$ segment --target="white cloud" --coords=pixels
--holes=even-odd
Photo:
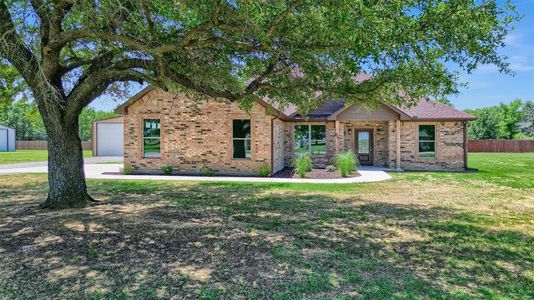
[[[522,47],[524,44],[522,42],[523,35],[519,33],[515,32],[511,32],[513,33],[510,33],[506,36],[504,41],[506,45],[506,46],[517,47]]]
[[[532,57],[525,56],[521,55],[515,55],[510,57],[510,69],[516,72],[527,71],[534,71],[534,62]]]

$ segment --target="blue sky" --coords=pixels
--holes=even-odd
[[[516,9],[519,14],[523,15],[523,19],[514,24],[515,29],[506,37],[506,47],[499,52],[509,56],[510,67],[515,74],[513,76],[499,73],[495,67],[491,65],[485,65],[481,66],[471,74],[461,73],[460,80],[468,84],[467,88],[462,89],[458,95],[450,97],[451,102],[458,108],[463,109],[490,106],[503,102],[507,103],[519,98],[524,101],[534,101],[534,0],[511,0],[512,4],[516,5]]]
[[[506,47],[499,52],[509,57],[510,66],[515,75],[500,74],[493,65],[482,65],[470,75],[464,72],[460,74],[460,80],[468,84],[466,88],[461,89],[459,94],[448,97],[456,108],[462,109],[483,107],[495,105],[501,102],[508,103],[516,99],[520,99],[524,101],[534,101],[534,0],[512,0],[519,14],[523,15],[523,19],[514,24],[515,29],[506,37]],[[103,110],[110,111],[125,100],[118,100],[102,97],[93,102],[91,106]],[[143,87],[135,84],[132,89],[132,95]]]

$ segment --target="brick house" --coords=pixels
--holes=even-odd
[[[219,174],[239,174],[244,175],[257,174],[258,169],[265,166],[276,172],[291,164],[293,158],[297,153],[310,152],[316,165],[320,167],[330,164],[335,154],[344,151],[354,151],[362,165],[371,165],[410,170],[439,170],[459,171],[467,169],[467,122],[475,117],[434,101],[422,100],[413,108],[400,108],[384,103],[370,111],[357,104],[346,105],[341,101],[325,102],[305,116],[300,115],[292,105],[280,111],[275,104],[258,99],[247,112],[236,104],[223,101],[198,101],[179,93],[169,93],[157,88],[147,87],[116,110],[124,116],[124,161],[137,172],[159,171],[162,166],[171,166],[179,173],[200,173],[204,165]]]

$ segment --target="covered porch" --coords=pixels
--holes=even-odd
[[[352,120],[350,121],[335,121],[335,132],[334,136],[335,142],[335,154],[342,152],[349,151],[354,152],[361,166],[375,166],[400,169],[400,155],[400,143],[396,142],[400,140],[400,120],[391,120],[385,121],[381,120],[367,121]]]
[[[380,104],[376,107],[370,109],[357,104],[351,104],[340,109],[328,117],[328,121],[333,121],[335,125],[335,131],[334,135],[335,143],[335,154],[345,151],[351,151],[356,155],[361,165],[366,166],[376,166],[400,169],[401,155],[400,131],[401,121],[405,116],[402,112],[385,104]]]
[[[341,152],[350,151],[355,154],[361,166],[373,166],[400,169],[401,154],[400,143],[400,131],[402,112],[398,112],[383,103],[371,109],[365,108],[357,104],[343,106],[339,106],[324,118],[312,114],[309,118],[293,116],[294,120],[288,124],[287,130],[291,132],[289,142],[286,162],[290,163],[295,156],[303,152],[309,152],[312,156],[314,163],[317,167],[324,167],[329,164],[333,164],[335,156]],[[331,109],[333,105],[327,103],[317,110]]]

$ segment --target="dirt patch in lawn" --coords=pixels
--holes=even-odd
[[[346,178],[357,177],[362,176],[356,171],[355,171],[346,177],[341,176],[338,170],[333,171],[329,171],[325,169],[312,169],[311,171],[306,173],[306,178],[311,179],[335,179]],[[295,171],[293,168],[285,168],[272,176],[272,177],[277,178],[301,178]]]

